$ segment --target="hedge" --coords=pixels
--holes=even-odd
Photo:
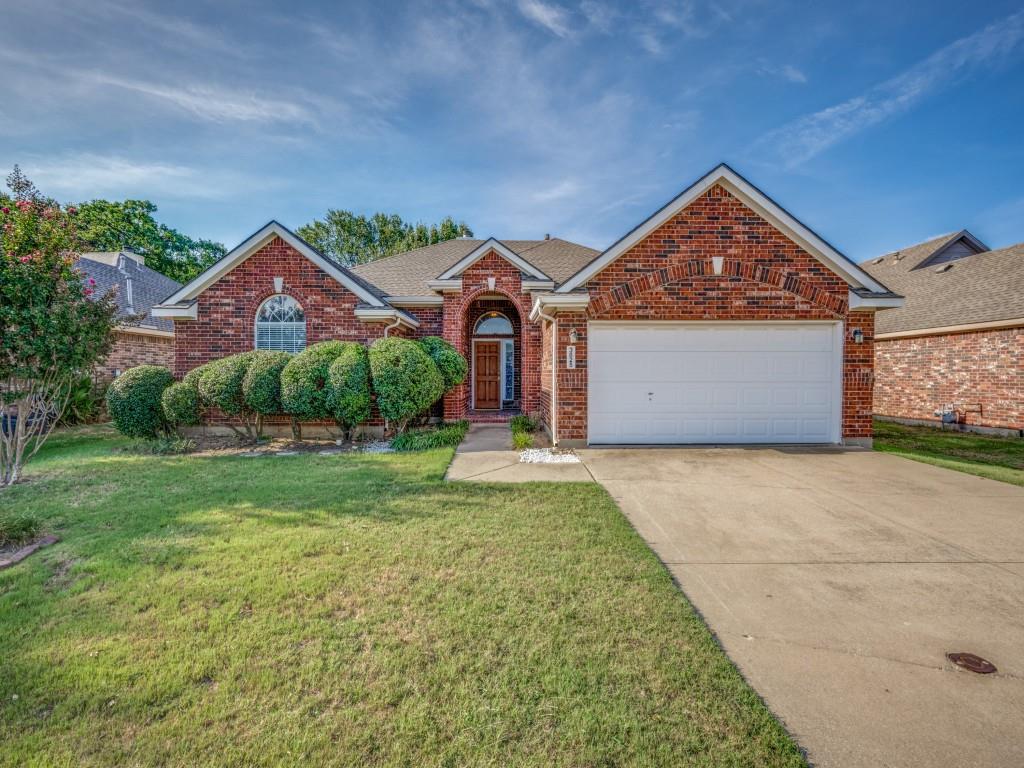
[[[198,392],[204,404],[217,407],[225,414],[231,416],[240,416],[246,408],[242,393],[242,383],[247,371],[253,352],[244,352],[209,362],[203,366],[203,371],[198,377]]]
[[[183,381],[171,384],[162,393],[161,404],[164,418],[168,425],[174,428],[198,424],[200,419],[200,401],[198,391],[192,382]]]
[[[421,345],[437,366],[443,378],[446,391],[464,382],[468,373],[468,364],[464,356],[459,353],[451,344],[442,338],[435,336],[429,336],[419,340],[419,344]]]
[[[283,412],[281,397],[281,375],[284,368],[292,358],[291,354],[281,351],[257,350],[250,353],[248,367],[242,381],[242,399],[245,407],[260,415],[278,414]]]
[[[395,337],[379,339],[368,349],[372,380],[379,410],[386,419],[396,422],[399,431],[404,431],[409,420],[427,409],[445,393],[444,379],[438,368],[422,346],[414,341]]]
[[[308,347],[294,356],[284,367],[281,374],[281,400],[284,412],[293,416],[300,421],[311,421],[324,420],[332,418],[327,402],[327,384],[330,366],[343,350],[347,342],[335,341],[324,341]]]
[[[336,422],[347,432],[360,423],[367,420],[371,413],[370,366],[366,348],[357,342],[342,342],[343,346],[339,354],[329,366],[327,381],[327,408]]]
[[[142,365],[127,370],[114,380],[108,388],[106,396],[107,406],[115,427],[126,436],[154,439],[159,433],[168,431],[168,425],[163,413],[161,400],[164,390],[173,383],[173,376],[169,370],[160,366]]]

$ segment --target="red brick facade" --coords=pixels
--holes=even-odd
[[[557,433],[560,440],[585,440],[587,432],[587,320],[728,321],[837,320],[845,322],[846,336],[843,367],[842,437],[846,439],[871,437],[873,313],[848,311],[848,283],[769,224],[721,186],[715,186],[588,281],[591,301],[586,312],[558,315]],[[565,348],[571,329],[577,333],[575,370],[566,369]],[[855,327],[863,331],[864,342],[854,345],[848,335]],[[713,258],[722,257],[721,274],[715,274]]]
[[[404,310],[418,318],[421,327],[406,336],[442,335],[471,361],[474,325],[483,312],[498,310],[510,318],[515,332],[516,400],[524,413],[539,413],[549,426],[557,421],[558,440],[585,441],[587,436],[588,323],[592,320],[836,321],[844,323],[842,435],[846,439],[871,437],[874,314],[848,311],[848,283],[717,184],[593,277],[587,285],[591,300],[588,309],[557,314],[555,340],[551,323],[528,321],[534,297],[523,288],[521,269],[492,250],[461,273],[461,286],[443,288],[441,307],[410,307]],[[368,343],[383,335],[385,323],[364,323],[354,316],[358,298],[282,240],[277,237],[200,294],[196,320],[178,320],[174,369],[177,376],[206,361],[253,348],[255,315],[262,301],[275,293],[274,277],[283,278],[283,292],[294,296],[305,309],[308,344],[328,339],[345,339]],[[464,418],[472,408],[472,368],[469,380],[444,396],[443,415],[449,419]],[[566,366],[566,350],[574,334],[576,368]],[[851,342],[852,329],[861,329],[863,343]],[[715,257],[721,258],[717,275]],[[433,293],[425,284],[424,295]]]
[[[177,322],[174,372],[177,377],[206,362],[254,348],[255,315],[263,301],[275,294],[274,277],[283,277],[282,292],[293,296],[302,306],[306,315],[308,344],[331,339],[349,340],[368,343],[383,335],[384,323],[366,323],[355,317],[354,309],[360,302],[356,296],[279,238],[275,238],[204,291],[198,298],[197,319]]]
[[[115,331],[113,345],[110,353],[105,360],[95,368],[95,380],[106,384],[126,369],[140,365],[157,365],[173,369],[175,356],[174,337],[153,335],[137,332]]]
[[[935,411],[951,404],[964,410],[966,424],[999,428],[1024,429],[1024,327],[961,333],[880,340],[876,342],[876,384],[874,392],[874,410],[878,415],[911,419],[936,420]]]
[[[444,337],[469,360],[472,356],[471,344],[474,325],[483,308],[497,296],[505,299],[499,305],[519,331],[516,336],[516,352],[519,374],[517,383],[521,409],[529,414],[539,410],[539,397],[540,327],[528,321],[532,301],[529,293],[522,290],[522,276],[519,269],[492,251],[465,270],[461,276],[461,291],[444,293],[443,314]],[[471,379],[445,395],[445,416],[449,419],[463,418],[471,408]],[[489,278],[494,278],[494,289],[489,286]]]

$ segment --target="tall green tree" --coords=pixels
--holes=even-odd
[[[409,250],[464,236],[472,236],[474,232],[463,222],[457,222],[451,217],[446,217],[436,224],[413,223],[406,222],[397,214],[376,213],[369,217],[344,210],[330,209],[322,221],[318,219],[298,229],[298,234],[319,250],[346,266],[361,264]]]
[[[183,283],[188,282],[226,253],[226,249],[222,244],[202,239],[194,239],[158,222],[154,216],[158,206],[147,200],[111,201],[99,199],[79,204],[77,219],[78,231],[83,250],[110,251],[129,249],[145,257],[147,266]]]

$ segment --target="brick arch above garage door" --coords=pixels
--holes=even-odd
[[[744,320],[749,319],[839,319],[846,313],[847,303],[844,293],[828,290],[794,273],[739,259],[723,259],[719,275],[715,274],[713,261],[709,259],[692,259],[647,272],[592,297],[588,310],[591,319],[683,320],[688,319]]]

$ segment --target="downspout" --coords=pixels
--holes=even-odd
[[[396,310],[396,318],[394,322],[386,326],[385,325],[383,337],[388,339],[389,331],[399,326],[402,320],[400,315]],[[384,431],[386,437],[389,427],[388,419],[385,418]]]
[[[542,308],[538,305],[538,316],[552,324],[552,370],[551,393],[551,407],[552,415],[551,432],[552,446],[557,447],[558,443],[557,422],[558,416],[557,393],[557,368],[559,357],[557,350],[557,321],[556,317],[544,314]]]

